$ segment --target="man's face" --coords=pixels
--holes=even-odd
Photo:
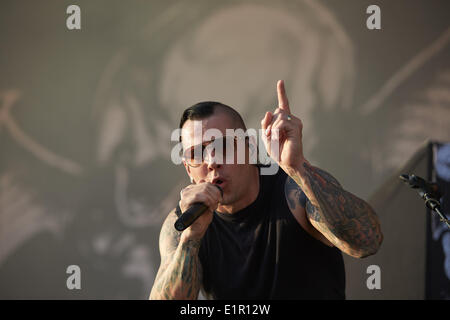
[[[223,159],[223,163],[219,163],[212,155],[216,155],[213,148],[206,148],[205,154],[211,155],[201,163],[194,167],[189,165],[185,160],[183,163],[189,175],[194,181],[194,183],[209,182],[219,185],[223,190],[223,200],[220,205],[231,205],[245,198],[248,189],[247,185],[251,179],[249,179],[251,174],[251,164],[248,164],[248,144],[245,143],[245,164],[238,164],[237,158],[238,148],[234,149],[234,158],[233,163],[228,163],[227,159]],[[200,120],[190,120],[186,121],[182,129],[182,138],[183,150],[189,150],[194,146],[201,144],[206,145],[215,138],[205,135],[208,129],[216,129],[223,136],[227,135],[226,129],[236,129],[236,123],[225,113],[219,111],[204,119]]]

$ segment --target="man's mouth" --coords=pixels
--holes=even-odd
[[[219,185],[217,186],[223,187],[224,183],[225,185],[225,180],[223,178],[219,177],[216,178],[215,177],[212,181],[212,184]]]

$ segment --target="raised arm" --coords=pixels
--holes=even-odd
[[[291,114],[290,108],[284,85],[284,81],[280,80],[277,84],[278,106],[273,113],[267,111],[261,122],[261,126],[264,131],[263,139],[268,153],[275,160],[306,195],[308,199],[306,203],[306,214],[309,221],[315,228],[333,244],[349,255],[360,258],[373,254],[377,251],[383,239],[378,219],[372,208],[364,201],[342,188],[335,178],[325,171],[311,165],[305,158],[303,154],[302,132],[303,124],[300,119]]]
[[[167,300],[197,299],[201,284],[201,266],[198,255],[201,240],[196,240],[188,239],[174,228],[174,223],[178,217],[173,210],[168,216],[164,222],[161,230],[159,243],[161,258],[161,264],[155,279],[153,287],[150,294],[150,299]]]

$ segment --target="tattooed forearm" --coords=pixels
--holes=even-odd
[[[378,249],[382,241],[382,235],[378,219],[372,208],[364,201],[347,191],[343,189],[336,179],[326,172],[305,162],[301,172],[291,172],[290,176],[304,192],[308,198],[305,209],[310,222],[335,245],[348,254],[357,257],[364,257],[375,253]]]
[[[150,295],[150,299],[197,299],[201,284],[201,268],[198,256],[198,252],[200,247],[200,240],[185,240],[181,238],[181,232],[176,231],[173,226],[174,218],[166,220],[161,231],[160,245],[161,257],[161,265],[157,275]]]
[[[199,241],[188,240],[186,243],[180,244],[172,258],[172,260],[162,275],[156,281],[152,293],[155,292],[153,298],[160,299],[196,299],[200,288],[200,284],[198,280],[198,250],[200,245]]]

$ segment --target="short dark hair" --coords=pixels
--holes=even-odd
[[[219,110],[223,111],[229,115],[233,120],[236,124],[236,128],[241,128],[246,132],[246,127],[244,122],[240,114],[236,110],[231,107],[219,102],[213,101],[203,101],[195,104],[187,108],[183,113],[180,122],[179,127],[181,130],[186,121],[191,120],[199,120],[204,119],[210,116],[215,113],[215,111]],[[181,135],[180,140],[181,142]]]

